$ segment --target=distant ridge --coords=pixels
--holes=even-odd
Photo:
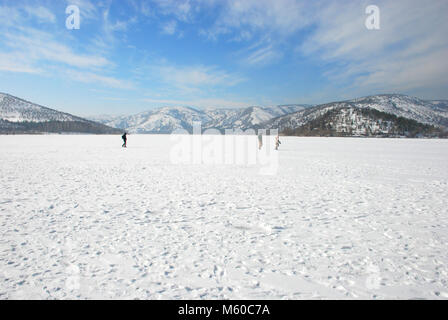
[[[194,121],[202,122],[202,129],[216,129],[223,131],[226,129],[236,129],[247,130],[279,116],[306,109],[310,105],[287,105],[283,106],[261,107],[255,106],[244,108],[206,108],[202,109],[190,107],[165,107],[129,116],[109,116],[91,117],[90,119],[107,125],[125,130],[131,133],[170,133],[178,129],[183,129],[191,133]]]
[[[227,129],[278,129],[280,133],[287,135],[320,136],[428,137],[448,137],[448,100],[425,100],[400,94],[383,94],[318,105],[283,105],[267,107],[254,106],[243,108],[206,108],[202,109],[191,107],[165,107],[129,116],[101,116],[89,120],[32,103],[5,93],[0,93],[0,133],[7,134],[30,133],[71,133],[116,134],[125,131],[133,133],[169,134],[176,130],[181,129],[192,132],[194,122],[200,122],[203,130],[215,128],[223,133]]]
[[[92,119],[112,127],[116,127],[134,133],[170,133],[177,129],[181,129],[191,132],[194,120],[201,122],[202,130],[214,128],[222,132],[228,129],[278,129],[282,134],[314,136],[349,136],[416,137],[445,137],[448,126],[448,100],[423,100],[418,98],[400,94],[380,94],[355,99],[316,105],[283,105],[267,107],[254,106],[243,108],[206,108],[202,109],[190,107],[165,107],[129,116],[110,117],[104,116]]]
[[[448,101],[442,100],[424,100],[400,94],[384,94],[320,105],[273,119],[263,124],[267,128],[277,128],[285,134],[292,135],[319,136],[388,136],[393,137],[397,136],[414,137],[446,137],[448,126]]]
[[[121,130],[99,123],[45,107],[5,93],[0,93],[0,134],[27,134],[50,133],[79,133],[102,134],[109,134],[120,133]]]

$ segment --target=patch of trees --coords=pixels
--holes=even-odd
[[[61,121],[35,122],[20,122],[16,123],[5,120],[0,120],[0,133],[7,134],[27,134],[50,133],[74,133],[97,134],[114,134],[121,133],[121,130],[104,125],[89,121]]]
[[[379,111],[375,109],[367,108],[340,108],[331,110],[299,127],[293,128],[286,128],[281,131],[282,135],[295,136],[318,136],[333,137],[356,136],[360,135],[355,133],[353,127],[364,128],[365,132],[361,135],[375,137],[407,137],[411,138],[424,137],[429,137],[448,138],[448,130],[421,123],[414,120]],[[355,113],[366,120],[360,123],[356,123],[346,118],[346,125],[342,131],[340,129],[342,114],[346,115],[350,113]],[[368,123],[374,123],[383,129],[380,132],[372,130]],[[385,133],[384,130],[386,122],[388,125]]]

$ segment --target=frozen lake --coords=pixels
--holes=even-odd
[[[0,299],[351,299],[406,299],[413,298],[448,299],[448,140],[317,138],[284,137],[278,153],[278,169],[270,175],[260,174],[260,164],[222,164],[174,163],[172,155],[176,143],[169,136],[129,135],[127,150],[121,147],[121,136],[80,136],[51,135],[47,136],[0,136],[0,234]]]

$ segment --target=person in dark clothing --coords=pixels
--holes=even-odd
[[[122,137],[124,143],[123,143],[122,147],[127,148],[127,133],[125,132]]]
[[[275,139],[275,150],[278,150],[279,146],[281,143],[279,139],[279,138],[278,134]]]

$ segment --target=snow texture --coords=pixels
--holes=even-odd
[[[407,299],[411,298],[448,299],[448,140],[327,138],[283,138],[279,153],[280,168],[275,176],[260,176],[258,166],[172,164],[169,156],[173,142],[165,135],[129,135],[127,149],[121,148],[121,136],[1,136],[0,251],[0,299],[344,299]]]

